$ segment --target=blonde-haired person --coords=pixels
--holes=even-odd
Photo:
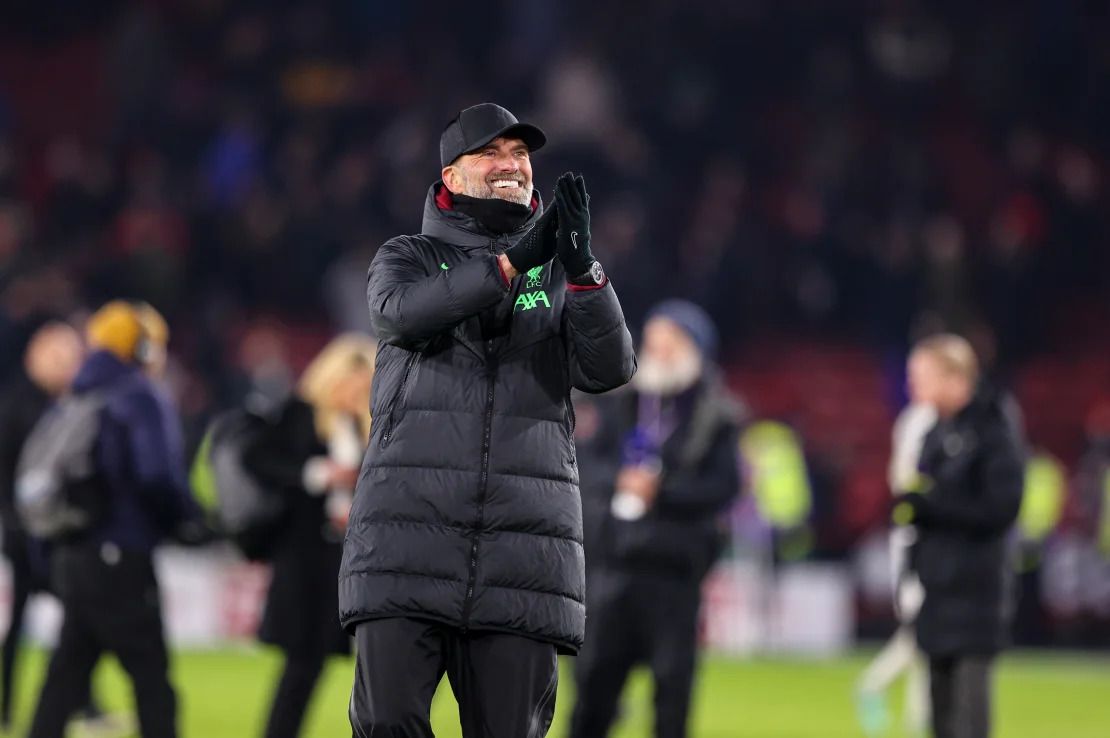
[[[339,626],[337,583],[343,538],[358,470],[370,431],[369,399],[375,359],[375,343],[364,335],[344,334],[331,341],[304,370],[293,395],[283,403],[277,420],[245,451],[244,464],[262,483],[288,496],[289,517],[272,556],[273,574],[259,635],[260,640],[283,649],[287,660],[275,690],[264,735],[269,738],[298,736],[307,705],[328,654],[349,654],[349,639]]]
[[[969,342],[956,334],[942,334],[919,341],[909,357],[908,378],[913,396],[936,410],[937,422],[924,438],[916,475],[893,508],[894,523],[914,526],[918,534],[909,561],[925,592],[915,624],[918,645],[928,657],[934,738],[987,738],[991,732],[991,701],[993,661],[1007,644],[1014,610],[1014,572],[1010,532],[1017,518],[1022,498],[1025,448],[1019,410],[1011,397],[980,378],[979,362]]]

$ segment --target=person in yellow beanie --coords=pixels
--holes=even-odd
[[[154,308],[146,303],[130,303],[119,299],[106,304],[91,317],[86,328],[88,345],[92,350],[101,349],[107,351],[126,363],[136,363],[145,367],[151,376],[160,376],[165,366],[169,336],[169,328],[163,316]]]
[[[201,512],[188,490],[183,445],[176,410],[152,378],[164,368],[169,331],[165,320],[148,304],[110,301],[90,317],[86,329],[90,353],[75,377],[71,390],[76,397],[96,393],[102,405],[92,458],[96,473],[90,494],[96,498],[99,513],[88,526],[55,541],[53,583],[65,610],[62,629],[39,700],[29,738],[62,738],[67,719],[78,707],[92,671],[102,653],[113,652],[132,680],[141,733],[144,738],[176,738],[176,696],[171,684],[158,587],[152,557],[155,546],[169,536],[184,542],[202,542],[205,533]]]

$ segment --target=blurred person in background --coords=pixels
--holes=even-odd
[[[373,394],[374,425],[345,542],[340,581],[340,618],[356,639],[357,665],[349,712],[355,735],[429,737],[431,699],[445,671],[458,701],[464,737],[514,738],[545,735],[553,717],[558,677],[557,652],[574,653],[583,645],[585,621],[581,507],[575,458],[570,390],[604,392],[628,382],[636,367],[633,347],[616,294],[591,252],[589,197],[582,177],[565,174],[556,181],[555,207],[545,210],[533,187],[531,154],[546,142],[544,134],[498,105],[485,103],[462,110],[440,137],[441,180],[427,190],[422,234],[391,239],[379,249],[370,267],[368,289],[371,323],[379,342]]]
[[[54,399],[67,391],[82,362],[84,347],[79,333],[67,323],[50,319],[33,331],[24,352],[22,369],[11,381],[0,400],[0,514],[3,526],[3,553],[11,567],[11,605],[8,631],[3,642],[0,702],[0,730],[10,729],[12,720],[12,699],[15,680],[17,653],[22,635],[24,613],[30,594],[48,587],[46,548],[42,542],[30,538],[16,511],[15,500],[15,482],[18,462],[23,445],[36,423]],[[86,708],[81,713],[99,714],[98,710]]]
[[[588,521],[595,533],[586,542],[591,577],[586,605],[590,616],[587,640],[576,664],[577,698],[570,731],[571,738],[601,738],[608,734],[628,672],[640,661],[649,664],[655,681],[655,735],[659,738],[685,737],[696,663],[697,626],[702,581],[725,545],[725,531],[721,517],[740,489],[738,442],[743,409],[727,390],[714,361],[718,339],[716,329],[703,309],[684,300],[669,300],[649,311],[632,390],[602,398],[597,415],[601,425],[590,445],[590,457],[600,466],[587,474],[608,484],[590,484],[589,494],[604,494],[605,505],[588,504],[588,509],[605,517],[600,523]]]
[[[132,681],[142,738],[171,738],[176,735],[176,696],[169,680],[169,663],[153,560],[154,546],[171,535],[183,542],[200,542],[204,533],[201,515],[186,486],[184,457],[178,418],[167,397],[154,381],[164,371],[169,333],[164,319],[149,304],[112,301],[92,315],[86,328],[89,353],[72,384],[74,395],[97,392],[105,396],[95,448],[94,492],[102,501],[103,512],[90,527],[54,542],[51,558],[51,581],[63,604],[64,618],[57,646],[51,658],[29,735],[33,738],[62,738],[67,721],[87,694],[89,677],[103,652],[113,652]]]
[[[300,733],[303,717],[328,654],[349,654],[349,638],[339,625],[337,579],[354,486],[370,430],[369,402],[376,347],[368,337],[348,333],[331,341],[306,368],[293,395],[281,405],[276,423],[270,424],[244,452],[244,465],[263,484],[289,497],[288,521],[275,545],[271,560],[273,572],[259,635],[263,642],[278,646],[285,652],[285,665],[273,696],[265,738],[295,737]]]
[[[904,709],[906,728],[917,735],[925,732],[929,708],[928,695],[928,680],[923,656],[917,646],[914,623],[924,597],[924,591],[918,577],[909,567],[908,557],[910,549],[918,537],[913,525],[895,525],[890,533],[889,544],[894,587],[894,611],[899,624],[894,635],[864,671],[857,686],[860,724],[869,736],[883,734],[888,728],[888,712],[884,693],[901,674],[907,675]],[[910,382],[908,388],[911,402],[897,415],[892,434],[892,453],[888,468],[888,482],[892,494],[898,495],[914,488],[918,477],[918,465],[925,436],[937,422],[936,409],[920,395],[921,384]]]
[[[1023,645],[1042,646],[1047,644],[1048,628],[1048,614],[1044,605],[1046,599],[1042,584],[1046,571],[1044,567],[1046,554],[1052,546],[1060,529],[1068,493],[1067,470],[1061,461],[1044,448],[1034,447],[1029,452],[1025,468],[1023,495],[1017,526],[1019,540],[1017,601],[1013,630],[1013,640]]]
[[[893,506],[893,519],[899,525],[914,525],[918,536],[910,555],[911,566],[924,587],[924,599],[916,621],[917,642],[928,657],[933,729],[936,738],[985,738],[990,735],[992,675],[995,656],[1008,644],[1015,603],[1014,582],[1015,565],[1011,534],[1022,501],[1025,448],[1019,410],[1012,398],[979,378],[979,360],[967,339],[951,334],[942,334],[919,341],[910,355],[909,374],[912,395],[935,408],[939,420],[923,439],[918,478]]]
[[[803,441],[799,433],[787,424],[777,420],[761,419],[747,424],[740,438],[739,449],[749,491],[755,504],[755,508],[767,534],[762,554],[766,564],[774,569],[785,563],[802,560],[813,551],[814,536],[810,520],[813,510],[814,492],[810,477],[813,470],[807,461]]]
[[[1075,509],[1071,516],[1080,533],[1103,558],[1110,559],[1110,397],[1095,403],[1088,413],[1085,424],[1086,432],[1085,446],[1078,465],[1075,483]]]

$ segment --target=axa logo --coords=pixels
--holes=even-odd
[[[546,308],[551,308],[551,304],[545,291],[540,290],[529,293],[522,293],[518,296],[514,305],[514,311],[527,311],[536,308],[541,302]]]

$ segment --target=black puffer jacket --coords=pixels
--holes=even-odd
[[[570,290],[557,260],[505,284],[494,255],[518,239],[536,222],[538,207],[526,227],[506,236],[495,236],[470,217],[436,204],[439,183],[428,192],[422,235],[394,238],[382,246],[370,267],[368,289],[371,323],[380,341],[372,400],[374,424],[348,528],[340,577],[340,616],[346,628],[366,619],[400,616],[429,618],[462,628],[513,632],[553,643],[565,651],[575,652],[582,642],[585,618],[581,507],[572,431],[571,387],[599,393],[627,383],[636,368],[632,342],[612,285],[590,290]]]
[[[919,643],[925,652],[934,656],[995,653],[1007,644],[1014,603],[1014,568],[1009,533],[1018,515],[1023,491],[1024,447],[1016,403],[984,385],[969,406],[950,420],[939,422],[925,438],[919,464],[921,471],[933,484],[924,496],[915,519],[919,534],[910,559],[925,589],[925,599],[916,622]]]

